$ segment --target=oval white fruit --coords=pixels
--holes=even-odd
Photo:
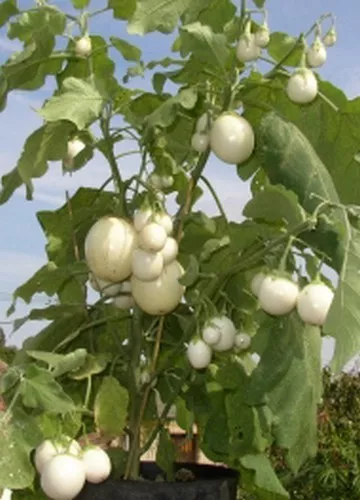
[[[166,229],[165,231],[164,227],[154,222],[151,222],[144,227],[140,232],[138,236],[138,241],[141,248],[147,251],[152,252],[157,252],[161,250],[164,246],[166,242],[167,236]]]
[[[62,453],[67,452],[72,455],[76,456],[81,453],[81,448],[77,441],[73,440],[69,436],[65,436],[60,440],[46,440],[37,447],[35,451],[34,460],[35,466],[37,471],[41,474],[45,464],[55,456]]]
[[[334,297],[334,292],[326,285],[322,283],[313,283],[304,287],[300,293],[297,302],[297,310],[299,315],[304,322],[313,325],[320,326],[324,325]]]
[[[157,190],[161,190],[163,186],[162,184],[162,180],[161,176],[155,173],[152,173],[149,178],[149,181],[153,188]]]
[[[337,41],[337,33],[335,29],[336,28],[331,28],[327,34],[325,36],[323,40],[324,45],[327,47],[332,47]]]
[[[119,293],[121,289],[121,284],[115,284],[111,282],[97,278],[94,274],[90,272],[89,275],[89,281],[90,285],[93,289],[94,290],[100,292],[106,297],[113,297],[119,294]]]
[[[178,252],[178,245],[177,241],[173,238],[172,237],[168,237],[162,250],[161,249],[161,253],[163,257],[164,265],[166,265],[173,261],[177,258]]]
[[[87,36],[84,36],[76,41],[75,46],[75,52],[78,56],[87,57],[91,54],[92,49],[92,45],[91,38]]]
[[[82,455],[82,459],[85,465],[85,472],[87,481],[94,484],[98,484],[106,480],[109,476],[112,468],[110,459],[108,455],[104,450],[99,447],[92,447],[85,450]]]
[[[134,300],[131,293],[132,289],[130,281],[124,281],[121,285],[121,289],[120,291],[124,293],[125,294],[120,295],[119,295],[113,299],[113,303],[116,308],[126,310],[130,309],[134,307]]]
[[[178,279],[183,276],[184,270],[178,261],[176,260],[164,267],[163,271],[157,280],[149,282],[142,282],[133,276],[131,280],[133,296],[138,306],[147,313],[153,315],[163,315],[168,313],[175,309],[180,302],[185,291],[185,287],[179,283]]]
[[[163,213],[157,213],[154,218],[154,222],[155,222],[164,228],[168,236],[172,234],[173,228],[173,221],[171,216],[165,212],[161,212]]]
[[[259,30],[255,33],[254,38],[255,36],[255,43],[258,47],[263,48],[264,48],[269,44],[270,40],[270,32],[266,24],[260,26]]]
[[[284,315],[289,313],[295,308],[299,293],[298,285],[288,279],[269,275],[265,277],[261,285],[258,298],[260,306],[263,310],[269,314],[276,316]]]
[[[247,62],[255,60],[261,55],[261,48],[256,44],[255,40],[255,36],[252,34],[247,34],[240,37],[236,49],[236,56],[240,62]]]
[[[220,339],[217,343],[212,345],[212,348],[216,351],[221,352],[229,350],[233,348],[235,340],[236,329],[232,321],[227,317],[223,315],[219,317],[213,318],[208,324],[220,330]]]
[[[217,157],[226,163],[233,164],[238,164],[247,160],[251,155],[254,149],[255,141],[255,137],[253,129],[249,122],[241,116],[235,114],[225,113],[216,119],[211,130],[210,137],[210,141],[211,149]]]
[[[219,327],[219,326],[211,323],[211,322],[205,326],[202,332],[202,337],[205,343],[209,345],[210,346],[212,346],[216,344],[220,341],[221,335],[221,331]]]
[[[315,68],[323,66],[326,61],[327,57],[327,53],[326,48],[322,41],[318,39],[314,41],[314,42],[308,50],[306,56],[307,62],[310,66]]]
[[[153,211],[150,209],[139,209],[135,214],[133,220],[133,224],[136,231],[139,232],[144,228],[146,224],[150,222],[150,221],[153,216]]]
[[[197,121],[196,126],[196,132],[201,135],[207,135],[210,130],[211,126],[211,119],[209,119],[209,117],[208,113],[203,113]]]
[[[318,93],[318,83],[315,75],[311,70],[306,68],[302,68],[295,71],[290,77],[287,84],[286,91],[289,98],[292,102],[299,104],[306,104],[312,102],[316,97]]]
[[[195,151],[199,153],[203,153],[206,152],[209,146],[209,136],[206,134],[195,133],[192,137],[191,142],[191,146]]]
[[[85,149],[85,145],[80,139],[76,138],[75,138],[71,140],[69,140],[67,146],[67,150],[63,163],[64,168],[70,168],[72,167],[74,163],[74,159],[81,151]]]
[[[257,297],[258,297],[261,285],[265,277],[265,274],[261,272],[259,273],[257,273],[252,279],[250,285],[251,292]]]
[[[131,272],[131,264],[132,254],[137,245],[136,234],[132,226],[123,219],[110,216],[101,218],[92,226],[85,239],[85,257],[89,267],[97,278],[112,282],[117,282],[122,281],[130,276]]]
[[[148,252],[140,248],[134,250],[132,257],[132,272],[134,276],[138,279],[142,281],[153,281],[159,277],[163,269],[164,265],[164,261],[161,252]]]
[[[41,475],[41,488],[48,497],[54,500],[67,500],[74,499],[81,491],[86,481],[85,468],[84,462],[79,458],[66,454],[61,454],[54,457],[46,463]]]
[[[246,350],[250,347],[251,343],[251,338],[248,334],[244,333],[237,333],[235,337],[235,345],[238,349],[238,350],[242,351]]]
[[[191,340],[187,349],[187,356],[190,363],[193,368],[198,369],[204,369],[210,364],[212,356],[212,350],[202,339]]]

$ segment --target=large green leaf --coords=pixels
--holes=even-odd
[[[256,498],[260,498],[263,500],[281,500],[288,499],[289,495],[284,488],[275,473],[268,457],[263,454],[246,454],[240,458],[241,466],[249,471],[249,473],[243,470],[241,475],[243,485],[246,486],[248,491],[256,494]]]
[[[175,448],[174,443],[171,438],[167,429],[163,428],[159,435],[159,441],[156,456],[156,464],[165,472],[167,481],[174,481],[174,462],[176,458]]]
[[[80,130],[85,128],[99,117],[105,101],[104,95],[100,91],[94,84],[72,77],[70,77],[64,80],[60,94],[56,95],[46,102],[40,112],[41,116],[49,122],[63,120],[67,120],[75,124]]]
[[[201,24],[210,26],[213,31],[218,32],[224,32],[224,27],[228,22],[232,20],[236,12],[236,8],[231,0],[199,0],[191,3],[189,7],[184,13],[182,17],[182,22],[184,25],[199,21]]]
[[[134,14],[136,7],[136,0],[108,0],[108,8],[113,9],[114,17],[120,19],[126,20],[130,18]]]
[[[157,0],[138,0],[137,3],[136,10],[128,26],[128,32],[131,34],[145,35],[143,34],[157,30],[163,33],[170,33],[175,29],[180,17],[188,8],[191,4],[193,0],[164,0],[160,2]]]
[[[19,12],[17,6],[17,0],[5,0],[1,2],[0,7],[0,27],[4,26],[12,16],[16,15]]]
[[[111,36],[110,40],[114,47],[120,52],[124,59],[128,61],[140,61],[141,55],[141,50],[137,47],[136,46],[131,44],[125,40],[117,37]]]
[[[118,436],[122,434],[126,422],[129,399],[129,393],[114,377],[109,376],[104,378],[95,399],[94,410],[94,416],[96,425],[102,433],[108,436]]]

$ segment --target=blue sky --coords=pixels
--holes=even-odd
[[[40,228],[36,222],[35,213],[40,210],[54,209],[63,203],[65,190],[73,191],[82,184],[100,185],[104,177],[106,167],[101,159],[97,157],[88,167],[72,177],[62,177],[60,164],[51,165],[48,176],[35,182],[35,201],[27,202],[24,198],[24,193],[21,188],[6,205],[0,207],[0,323],[8,321],[5,312],[10,303],[11,292],[45,262],[44,239]],[[330,49],[327,63],[320,71],[322,78],[327,79],[344,90],[350,98],[360,94],[360,64],[357,59],[360,52],[358,24],[360,16],[360,3],[354,1],[340,3],[336,0],[268,0],[270,28],[275,31],[285,31],[296,36],[302,31],[306,31],[321,14],[331,11],[336,15],[339,38],[337,45]],[[13,169],[26,137],[42,123],[33,108],[39,108],[42,102],[51,92],[51,80],[49,79],[44,90],[33,92],[14,92],[10,95],[7,108],[0,116],[0,176]],[[225,200],[224,204],[231,218],[238,219],[241,215],[242,208],[248,197],[248,187],[241,184],[237,178],[233,167],[221,164],[212,158],[206,174],[213,180]],[[113,35],[126,38],[142,48],[144,61],[159,59],[169,54],[172,37],[159,34],[152,34],[144,38],[136,36],[128,37],[124,23],[115,22]],[[18,50],[19,46],[5,37],[6,30],[0,30],[0,63],[6,60],[14,49]],[[108,36],[110,15],[105,14],[91,23],[91,33]],[[37,331],[38,326],[34,322],[27,325],[11,339],[13,343],[19,344],[22,338]],[[210,199],[206,195],[201,205],[205,210],[215,213],[216,209]],[[101,0],[93,0],[89,10],[97,10],[106,4]],[[150,84],[149,80],[136,79],[134,83],[137,87],[144,86],[149,89]],[[70,0],[57,0],[56,4],[67,8],[71,4]],[[130,171],[136,159],[126,161],[125,170]],[[26,308],[20,304],[17,315],[24,315]],[[20,1],[20,5],[27,7],[34,3],[29,1]],[[124,63],[119,59],[115,59],[119,64],[119,74],[123,69]],[[35,305],[40,306],[44,303],[44,299],[40,297]],[[8,334],[10,327],[3,324]]]

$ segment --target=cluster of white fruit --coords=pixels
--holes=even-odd
[[[177,241],[171,236],[173,229],[173,220],[165,211],[155,213],[150,209],[141,209],[134,215],[133,225],[121,218],[111,216],[100,219],[92,226],[85,239],[85,257],[91,271],[90,283],[95,290],[100,291],[107,297],[113,297],[114,305],[122,309],[130,309],[134,304],[134,300],[141,309],[151,315],[164,315],[174,310],[181,300],[185,289],[179,282],[179,278],[184,274],[184,270],[177,260],[178,250]]]
[[[289,314],[296,307],[300,318],[307,324],[318,326],[324,325],[334,297],[334,293],[328,286],[321,282],[316,282],[308,284],[300,291],[298,285],[290,279],[273,275],[266,275],[263,273],[258,273],[253,278],[250,285],[252,293],[258,298],[261,309],[271,315],[278,316]]]
[[[169,188],[173,185],[174,181],[174,180],[173,176],[169,175],[160,175],[156,173],[152,173],[149,178],[149,182],[152,186],[155,189],[161,191]]]
[[[246,351],[250,346],[251,340],[249,335],[245,333],[241,333],[237,332],[235,325],[227,316],[223,315],[208,320],[201,333],[201,338],[195,338],[190,341],[187,350],[187,357],[192,367],[196,369],[205,369],[210,363],[212,358],[213,352],[225,352],[235,348],[236,352]]]
[[[237,113],[231,112],[221,114],[212,124],[211,118],[206,112],[197,120],[196,129],[191,141],[192,148],[199,153],[204,153],[210,147],[212,152],[222,161],[229,164],[239,164],[245,162],[251,155],[254,149],[255,143],[255,135],[252,127],[248,121]]]
[[[51,440],[46,440],[36,449],[34,459],[36,469],[40,475],[40,482],[43,492],[50,498],[54,500],[70,500],[75,498],[80,492],[84,486],[86,481],[96,484],[103,482],[108,478],[111,472],[111,462],[106,452],[99,447],[91,446],[82,449],[77,441],[73,440],[67,436],[63,436],[61,439],[53,441]]]

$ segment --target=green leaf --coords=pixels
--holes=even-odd
[[[122,54],[123,58],[127,60],[128,61],[140,61],[141,57],[141,50],[137,47],[124,40],[117,37],[112,36],[111,35],[110,40],[114,47]]]
[[[183,285],[189,287],[191,286],[198,280],[199,276],[199,265],[198,261],[194,255],[190,255],[189,260],[189,262],[184,275],[179,279],[179,282]]]
[[[189,7],[184,13],[182,17],[182,24],[185,25],[198,21],[204,25],[208,25],[214,32],[223,32],[225,27],[234,17],[236,12],[236,8],[230,0],[200,0],[191,3]]]
[[[213,254],[219,250],[230,245],[230,240],[229,236],[226,235],[221,238],[219,238],[211,239],[207,240],[202,249],[200,256],[200,260],[203,261],[207,261],[210,257]]]
[[[42,176],[46,173],[48,166],[48,161],[55,161],[60,160],[65,156],[68,139],[75,128],[70,122],[59,122],[46,124],[31,134],[25,142],[24,148],[16,167],[13,171],[2,177],[2,189],[0,195],[0,204],[5,203],[12,195],[16,189],[24,183],[27,187],[27,198],[31,200],[33,191],[32,178],[37,178]]]
[[[51,353],[40,351],[27,351],[27,354],[31,357],[37,360],[43,361],[49,365],[53,369],[51,373],[53,377],[58,377],[66,373],[80,368],[84,365],[86,358],[87,354],[86,349],[80,348],[73,352],[63,355]]]
[[[281,500],[288,499],[289,495],[284,488],[275,473],[268,457],[262,454],[248,454],[240,457],[241,466],[253,472],[249,476],[241,474],[244,486],[246,486],[249,491],[256,494],[257,498],[260,498],[264,500]]]
[[[259,8],[259,9],[264,7],[266,0],[253,0],[254,3],[257,8]]]
[[[116,19],[120,19],[127,20],[134,14],[136,7],[136,0],[108,0],[108,7],[113,10],[114,16]]]
[[[191,51],[198,61],[206,63],[225,70],[226,63],[229,56],[229,51],[225,35],[216,33],[213,32],[210,27],[197,22],[181,28],[181,33],[182,51],[186,53]]]
[[[99,117],[105,102],[104,96],[96,86],[88,82],[72,77],[68,77],[63,83],[60,94],[54,96],[48,100],[40,111],[41,116],[46,120],[50,122],[61,120],[67,120],[75,124],[79,130],[84,129]]]
[[[25,373],[20,386],[20,393],[22,397],[23,403],[27,407],[39,409],[52,413],[63,413],[70,412],[75,410],[75,405],[69,396],[65,393],[60,385],[56,382],[51,374],[46,370],[34,365],[27,365]]]
[[[84,364],[79,368],[75,370],[68,374],[71,379],[78,380],[84,380],[90,376],[98,374],[104,371],[109,361],[108,356],[104,354],[96,354],[98,355],[87,354]]]
[[[333,337],[336,339],[335,352],[331,364],[333,370],[338,374],[344,368],[345,364],[358,354],[360,347],[360,338],[359,334],[360,322],[360,316],[358,304],[360,299],[360,289],[359,280],[357,279],[360,262],[360,231],[353,228],[349,229],[350,234],[346,242],[344,264],[341,272],[338,286],[335,295],[333,303],[324,326],[324,333]]]
[[[159,441],[156,456],[156,464],[165,472],[167,481],[174,481],[174,471],[173,467],[175,459],[175,447],[173,442],[170,436],[168,429],[164,428],[160,431],[159,437]]]
[[[102,384],[96,396],[94,407],[94,416],[96,425],[104,435],[111,436],[118,436],[122,434],[126,422],[129,399],[128,391],[112,376],[108,376],[103,379]]]
[[[17,1],[15,0],[5,0],[0,3],[0,28],[6,24],[12,16],[16,15],[19,12],[17,6]]]
[[[297,39],[285,33],[277,32],[273,32],[270,37],[270,42],[267,48],[269,55],[277,62],[283,59],[287,54],[291,53],[283,62],[283,66],[299,66],[303,52],[303,48],[301,42]]]
[[[90,2],[90,0],[71,0],[74,7],[74,8],[78,9],[82,9],[88,6]]]
[[[14,387],[19,381],[21,376],[21,372],[18,368],[14,367],[10,367],[3,373],[1,373],[0,378],[0,394],[3,394]]]
[[[255,195],[248,203],[245,207],[243,213],[246,217],[263,220],[271,222],[281,222],[285,220],[290,227],[294,226],[304,221],[306,217],[305,213],[301,206],[299,205],[297,197],[294,192],[288,190],[282,186],[271,186],[271,185],[266,188]]]
[[[0,490],[4,488],[17,489],[27,488],[33,483],[35,476],[35,470],[30,459],[30,453],[42,440],[42,435],[33,417],[30,416],[19,410],[16,410],[13,415],[10,421],[2,421],[0,425],[0,449],[3,450],[0,454]]]
[[[193,0],[163,0],[160,4],[158,0],[138,0],[137,3],[136,10],[128,26],[128,30],[129,34],[135,34],[142,35],[157,30],[163,33],[171,33],[177,25],[180,17],[188,8],[191,4]]]

